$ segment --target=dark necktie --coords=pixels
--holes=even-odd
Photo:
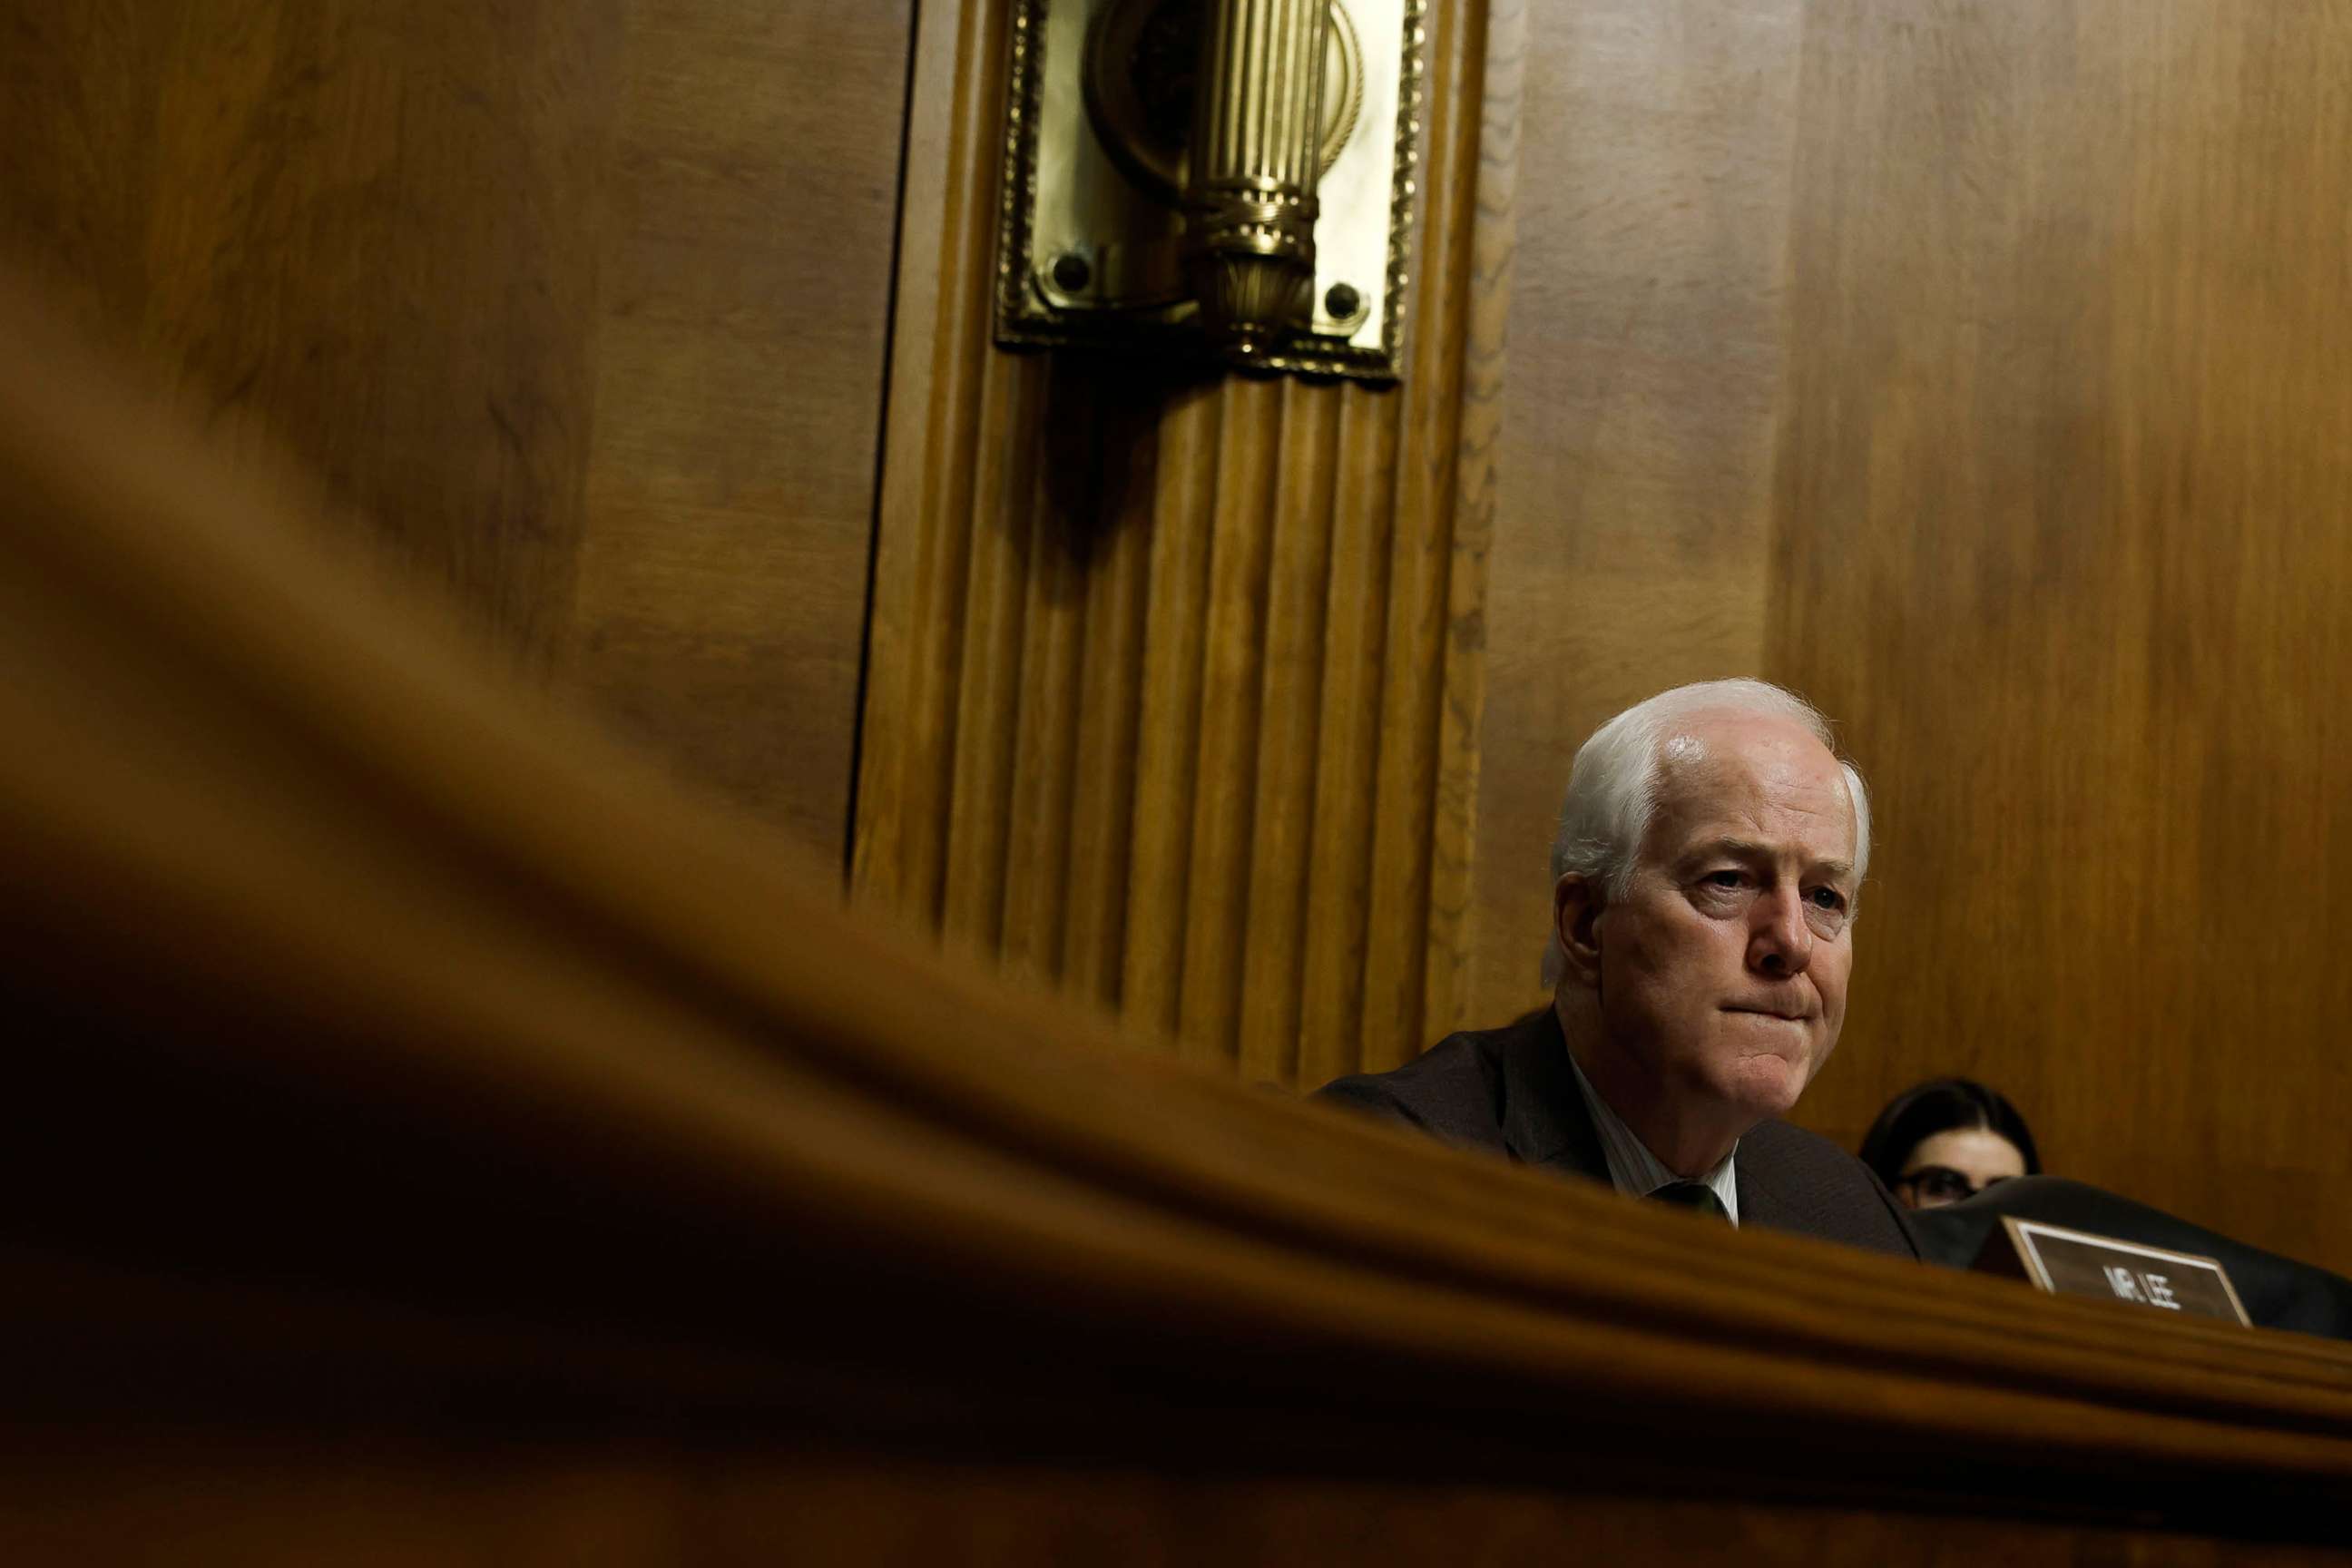
[[[1648,1198],[1707,1214],[1728,1223],[1729,1216],[1722,1202],[1712,1187],[1703,1182],[1693,1180],[1678,1180],[1647,1194]]]

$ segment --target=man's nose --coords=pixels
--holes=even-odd
[[[1810,966],[1814,940],[1799,889],[1786,887],[1774,889],[1757,900],[1748,952],[1750,967],[1770,977],[1784,978],[1801,973]]]

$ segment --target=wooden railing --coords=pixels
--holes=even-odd
[[[703,1561],[1462,1561],[1574,1552],[1594,1561],[1926,1561],[1954,1552],[2222,1556],[2265,1540],[2281,1561],[2332,1557],[2352,1500],[2352,1353],[2327,1342],[2135,1314],[1639,1206],[1189,1071],[1044,998],[1016,992],[841,910],[835,868],[814,866],[507,679],[443,613],[339,554],[298,482],[226,465],[177,414],[138,398],[14,294],[1,301],[0,742],[0,947],[16,1039],[6,1095],[11,1187],[0,1352],[16,1416],[0,1496],[0,1555],[27,1560]]]

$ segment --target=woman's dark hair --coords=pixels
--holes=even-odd
[[[2020,1152],[2028,1175],[2041,1173],[2036,1147],[2021,1116],[2005,1097],[1989,1087],[1967,1079],[1950,1078],[1926,1081],[1895,1097],[1884,1109],[1863,1141],[1858,1156],[1890,1185],[1896,1181],[1906,1160],[1920,1142],[1940,1132],[1959,1129],[1988,1130],[2008,1140]]]

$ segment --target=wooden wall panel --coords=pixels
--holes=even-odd
[[[594,422],[568,673],[594,703],[700,783],[714,786],[832,857],[845,854],[872,524],[911,2],[633,0],[613,145],[595,359]]]
[[[509,655],[650,742],[686,775],[751,805],[830,857],[845,845],[910,6],[735,0],[0,0],[0,245],[188,389],[218,424],[291,449],[400,558],[451,588]]]
[[[1790,387],[1780,489],[1771,664],[1849,721],[1878,783],[1885,827],[1850,1030],[1860,1062],[1823,1084],[1808,1114],[1843,1134],[1860,1131],[1883,1092],[1931,1071],[1965,1070],[2003,1086],[2026,1108],[2053,1168],[2137,1194],[2252,1241],[2352,1269],[2352,1061],[2340,1044],[2352,986],[2332,920],[2352,865],[2352,325],[2337,304],[2351,271],[2351,16],[2328,7],[2079,0],[2064,5],[1970,5],[1902,22],[1869,4],[1817,4],[1807,41],[1797,190]]]
[[[625,5],[534,0],[499,5],[276,0],[105,0],[66,5],[16,0],[0,8],[0,230],[12,252],[188,387],[217,420],[289,444],[347,506],[373,519],[395,552],[450,586],[525,663],[547,669],[568,615],[590,429],[591,352],[597,280],[593,236],[621,57]]]
[[[1880,823],[1846,1040],[1799,1116],[1850,1144],[1888,1095],[1930,1074],[1973,1072],[2019,1099],[2053,1165],[2262,1244],[2352,1269],[2352,1068],[2334,1042],[2352,993],[2329,938],[2334,887],[2351,868],[2352,747],[2344,740],[2352,598],[2352,334],[2336,303],[2351,271],[2344,79],[2352,25],[2322,6],[2237,6],[2221,0],[1574,5],[1547,0],[1530,16],[1522,165],[1496,528],[1467,1023],[1494,1023],[1535,998],[1550,816],[1575,745],[1610,710],[1680,680],[1755,671],[1805,690],[1840,721],[1875,786]]]
[[[1286,1085],[1412,1056],[1455,986],[1472,796],[1486,507],[1482,404],[1493,400],[1507,177],[1486,110],[1487,8],[1465,2],[1433,7],[1425,78],[1425,206],[1410,303],[1413,348],[1403,384],[1391,391],[1139,367],[1132,356],[1012,357],[989,343],[1002,100],[1011,6],[935,6],[918,65],[853,882],[860,896],[1175,1038],[1186,1054]]]

